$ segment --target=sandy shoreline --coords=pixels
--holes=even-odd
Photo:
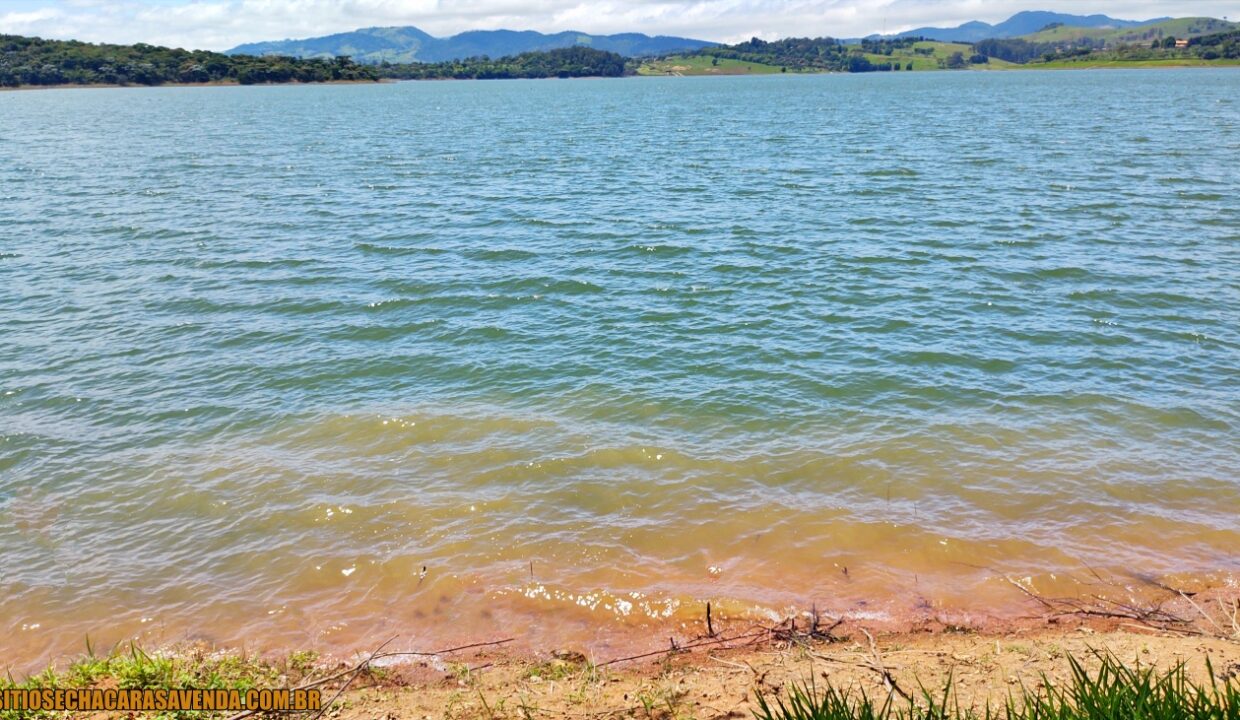
[[[1168,669],[1183,662],[1194,679],[1208,683],[1207,657],[1217,676],[1240,672],[1240,642],[1118,629],[1096,630],[1086,625],[1074,628],[1002,633],[910,633],[875,636],[873,643],[859,632],[837,641],[777,642],[667,654],[616,666],[592,666],[589,659],[562,652],[530,658],[483,652],[461,656],[441,667],[430,661],[384,671],[341,696],[340,718],[408,717],[519,718],[537,714],[554,716],[670,718],[752,718],[758,694],[778,695],[796,682],[856,689],[880,700],[890,693],[917,695],[920,688],[941,690],[950,676],[962,706],[976,708],[1002,702],[1010,692],[1039,687],[1045,677],[1058,684],[1070,677],[1069,656],[1091,663],[1095,652],[1109,653],[1127,665]]]
[[[369,651],[386,639],[396,639],[388,650],[419,651],[507,639],[502,648],[508,657],[534,657],[560,648],[614,665],[618,658],[658,654],[674,643],[680,648],[709,639],[740,635],[750,637],[756,628],[802,635],[810,628],[842,628],[841,632],[868,632],[892,637],[950,633],[997,636],[1053,630],[1084,621],[1104,621],[1116,626],[1187,634],[1240,635],[1240,580],[1229,574],[1203,577],[1109,578],[1079,585],[1071,590],[1000,576],[1008,598],[1000,607],[980,601],[964,605],[938,603],[917,592],[900,598],[896,587],[888,598],[872,595],[862,600],[824,594],[817,603],[753,604],[725,597],[652,600],[641,612],[622,614],[601,608],[582,607],[583,596],[571,595],[553,605],[527,601],[524,593],[481,593],[437,591],[424,598],[434,610],[423,612],[410,596],[404,610],[365,607],[346,602],[292,615],[297,631],[290,631],[282,613],[267,613],[262,621],[240,619],[232,626],[221,616],[208,623],[188,617],[82,624],[67,632],[40,624],[22,625],[0,657],[0,676],[7,671],[21,677],[52,665],[65,666],[86,649],[81,638],[88,637],[96,650],[130,646],[161,649],[196,643],[227,653],[240,649],[267,657],[307,650],[320,656],[347,659]]]
[[[1195,683],[1240,681],[1240,588],[1227,587],[1179,596],[1150,606],[1101,606],[1055,607],[1032,601],[1042,612],[984,627],[964,627],[929,619],[891,630],[864,620],[803,615],[772,624],[733,620],[687,626],[666,638],[647,638],[657,649],[618,657],[600,657],[575,646],[530,650],[514,638],[479,638],[452,648],[419,647],[416,638],[400,637],[348,657],[324,656],[305,651],[269,657],[193,644],[150,652],[152,658],[168,658],[181,677],[215,676],[221,667],[245,669],[244,680],[263,687],[321,687],[324,699],[333,698],[332,716],[343,718],[472,718],[526,720],[535,717],[636,717],[650,720],[752,718],[759,694],[773,698],[798,683],[857,690],[879,700],[890,695],[903,702],[922,697],[923,690],[941,692],[950,679],[961,707],[979,709],[1026,690],[1061,685],[1070,679],[1073,658],[1092,670],[1107,656],[1129,667],[1167,671],[1182,665]],[[95,687],[111,685],[122,672],[94,676]],[[114,655],[125,661],[133,653],[123,649]],[[80,667],[60,677],[82,677]]]
[[[219,666],[264,668],[254,675],[258,687],[320,687],[324,702],[331,700],[330,717],[362,720],[376,718],[527,720],[537,717],[622,718],[665,720],[752,718],[760,695],[774,699],[796,685],[829,686],[899,703],[924,697],[923,692],[940,693],[950,680],[961,707],[979,710],[1000,705],[1012,694],[1068,682],[1073,658],[1093,672],[1107,655],[1129,667],[1166,671],[1182,665],[1195,683],[1234,682],[1240,677],[1240,637],[1206,637],[1134,626],[1109,620],[1093,619],[988,632],[947,629],[874,634],[860,625],[835,628],[821,636],[777,634],[738,639],[734,628],[644,657],[614,662],[563,648],[536,653],[514,652],[494,643],[431,655],[381,658],[358,673],[359,659],[314,658],[310,653],[296,653],[260,666],[243,654],[215,653],[204,647],[181,647],[174,656],[191,677],[209,675]],[[108,676],[97,678],[93,687],[114,687],[118,679]],[[134,717],[123,713],[94,713],[92,719]]]

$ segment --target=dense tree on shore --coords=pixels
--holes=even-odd
[[[805,71],[867,72],[897,70],[901,68],[901,61],[872,62],[864,54],[891,56],[896,49],[907,48],[923,39],[916,37],[863,40],[860,46],[848,46],[832,37],[816,38],[790,38],[774,41],[766,41],[756,38],[738,44],[705,48],[693,54],[776,66]]]
[[[190,51],[139,44],[127,46],[51,40],[14,36],[0,36],[0,86],[49,86],[74,84],[149,85],[189,83],[235,82],[243,84],[350,81],[376,81],[382,78],[400,79],[602,77],[614,77],[626,74],[626,60],[618,54],[580,47],[528,53],[494,60],[484,57],[453,62],[372,66],[357,64],[347,57],[328,59],[305,59],[276,56],[232,56],[204,51]]]
[[[1148,43],[1142,42],[1111,46],[1107,46],[1103,41],[1088,37],[1058,42],[1032,42],[1019,38],[983,40],[975,44],[975,53],[1019,64],[1089,57],[1100,60],[1144,60],[1198,57],[1207,60],[1240,58],[1240,30],[1189,38],[1187,48],[1177,48],[1175,37],[1157,38]]]
[[[573,47],[526,53],[493,60],[485,57],[438,63],[385,64],[378,66],[380,77],[395,79],[516,79],[594,77],[619,77],[626,74],[626,59],[619,54],[578,46]]]
[[[1189,49],[1204,59],[1209,60],[1222,58],[1229,59],[1240,59],[1240,31],[1227,32],[1193,38],[1189,40]]]
[[[158,85],[172,83],[238,82],[244,84],[296,82],[373,81],[379,78],[374,68],[359,65],[344,57],[328,60],[281,57],[228,56],[219,53],[166,48],[141,43],[133,45],[95,44],[6,35],[0,35],[0,86],[44,86],[72,84]]]
[[[975,44],[976,53],[1014,63],[1026,63],[1038,58],[1045,52],[1055,50],[1054,45],[1043,43],[1032,43],[1026,40],[1018,38],[1010,38],[1008,39],[989,39],[981,41]]]

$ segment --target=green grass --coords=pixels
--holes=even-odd
[[[1071,680],[1057,687],[1044,677],[1040,687],[1011,694],[1001,706],[978,709],[960,706],[952,680],[940,691],[923,690],[915,697],[906,701],[891,695],[880,701],[860,692],[843,691],[830,686],[821,692],[813,685],[794,685],[789,691],[772,699],[759,693],[757,720],[1240,720],[1240,683],[1230,674],[1224,681],[1217,678],[1207,659],[1210,680],[1203,685],[1191,681],[1183,664],[1162,673],[1150,668],[1129,668],[1110,655],[1102,655],[1099,670],[1090,673],[1081,662],[1069,657]]]
[[[713,57],[707,56],[671,56],[666,58],[647,62],[640,66],[637,72],[641,75],[698,76],[723,75],[775,74],[781,72],[781,67],[726,58],[719,58],[717,64],[712,63]]]
[[[913,71],[937,70],[942,69],[939,61],[946,61],[954,52],[960,52],[966,59],[973,54],[972,46],[966,44],[931,41],[920,41],[907,48],[896,48],[891,55],[867,53],[863,56],[873,64],[893,62],[899,63],[901,72],[905,70],[909,62],[913,62]],[[859,49],[861,45],[852,45],[849,49]],[[931,54],[924,52],[929,50]]]
[[[312,672],[318,656],[311,653],[294,653],[279,664],[233,654],[215,655],[199,650],[177,655],[151,654],[133,644],[99,657],[88,647],[87,655],[77,660],[61,671],[51,668],[22,680],[0,676],[0,688],[87,688],[105,686],[123,688],[188,688],[237,690],[242,692],[259,687],[286,687]],[[0,720],[42,720],[71,715],[63,713],[0,710]],[[162,714],[150,714],[146,717],[186,720],[196,720],[229,714],[204,712],[170,712]]]
[[[946,61],[952,54],[959,52],[967,59],[975,53],[972,46],[967,44],[930,41],[921,41],[908,48],[901,48],[894,50],[891,56],[867,53],[865,57],[872,63],[899,62],[903,71],[911,61],[914,71],[937,70],[942,69],[939,61]],[[987,64],[970,65],[968,69],[1006,69],[1016,64],[991,57]],[[930,56],[923,53],[927,50],[931,51]],[[924,52],[918,53],[918,48]]]
[[[1065,25],[1020,36],[1020,38],[1031,42],[1043,43],[1048,42],[1063,42],[1076,41],[1086,38],[1102,38],[1117,32],[1111,28],[1097,28],[1070,26]]]
[[[1014,67],[1031,69],[1108,69],[1167,68],[1192,67],[1233,67],[1240,66],[1240,59],[1225,59],[1207,60],[1197,57],[1162,58],[1156,59],[1128,60],[1109,58],[1108,59],[1084,57],[1083,58],[1031,63]]]

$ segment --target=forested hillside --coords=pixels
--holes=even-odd
[[[245,44],[229,50],[227,54],[274,55],[329,58],[346,54],[359,62],[368,64],[395,63],[444,63],[482,57],[511,57],[526,53],[574,47],[586,47],[632,57],[690,51],[714,44],[706,41],[661,35],[653,37],[638,33],[626,33],[611,35],[593,35],[577,32],[540,33],[535,31],[491,30],[473,30],[442,38],[435,37],[414,26],[365,28],[350,32],[298,40],[285,40]]]
[[[105,45],[0,35],[0,87],[75,85],[142,85],[228,83],[248,84],[302,82],[375,81],[382,79],[468,79],[616,77],[626,74],[626,59],[618,54],[580,47],[526,53],[497,59],[482,57],[453,62],[368,65],[359,65],[347,57],[329,59],[302,59],[293,57],[228,55],[202,51],[190,51],[140,44],[131,46]]]
[[[1019,64],[1056,62],[1085,59],[1118,61],[1196,59],[1207,61],[1240,59],[1240,31],[1233,30],[1226,32],[1181,38],[1171,35],[1135,42],[1117,43],[1086,36],[1064,41],[1040,41],[1022,38],[984,40],[975,45],[976,53]],[[1186,47],[1178,47],[1177,40],[1187,43]]]
[[[572,47],[539,52],[530,52],[492,60],[485,57],[437,63],[384,64],[377,67],[381,77],[395,79],[523,79],[591,77],[620,77],[626,73],[626,59],[619,54],[582,47]]]
[[[140,44],[127,46],[0,35],[0,87],[109,84],[120,85],[160,85],[174,83],[210,83],[233,82],[243,84],[301,82],[366,81],[379,80],[375,68],[358,65],[346,57],[328,60],[279,57],[232,56],[206,51],[191,51]]]
[[[756,38],[738,44],[706,48],[697,52],[700,56],[731,59],[780,67],[793,71],[823,71],[858,72],[900,70],[905,64],[891,57],[893,50],[911,48],[923,39],[913,37],[862,41],[860,46],[847,45],[833,38],[791,38],[774,41],[766,41]],[[881,55],[883,59],[874,58]]]

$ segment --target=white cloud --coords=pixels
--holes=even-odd
[[[321,35],[375,25],[415,25],[437,36],[473,29],[534,29],[544,31],[575,30],[597,33],[634,31],[732,41],[756,35],[767,38],[811,35],[858,36],[881,31],[895,32],[925,25],[953,25],[976,19],[995,23],[1022,9],[1042,9],[1076,13],[1102,13],[1130,19],[1195,15],[1240,18],[1240,0],[1103,0],[1087,5],[1079,0],[501,0],[118,0],[0,0],[0,33],[125,43],[137,42],[220,50],[245,42]]]

